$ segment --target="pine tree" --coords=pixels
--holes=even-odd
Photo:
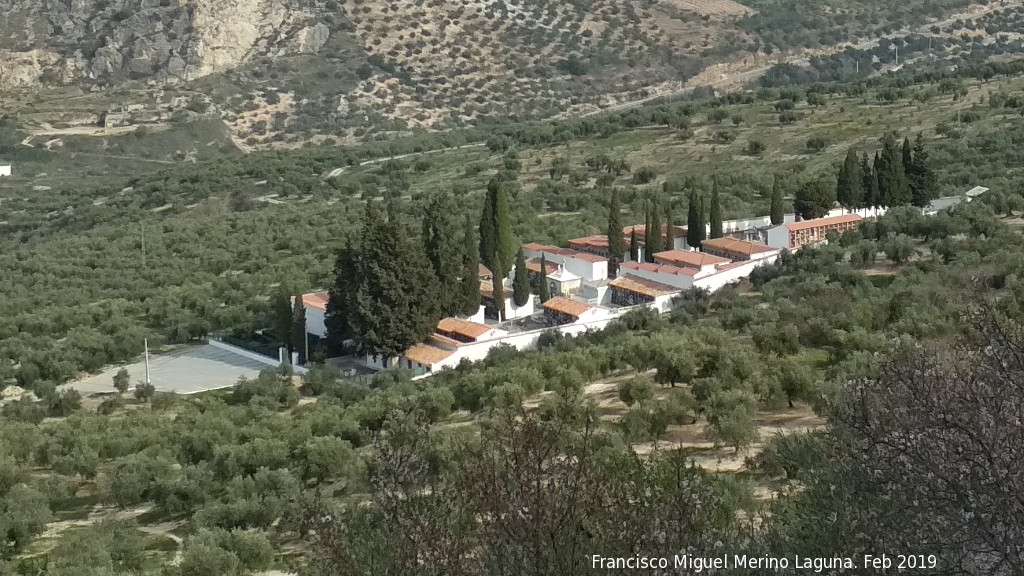
[[[300,363],[304,364],[308,362],[306,346],[308,337],[306,330],[306,322],[305,307],[303,303],[301,294],[296,294],[293,301],[294,302],[292,314],[292,345],[299,354]]]
[[[662,231],[662,227],[657,202],[652,200],[650,213],[651,215],[650,243],[648,245],[649,248],[647,258],[649,262],[654,262],[654,254],[664,251],[664,243]]]
[[[495,205],[499,185],[497,179],[493,178],[489,181],[485,198],[479,225],[479,257],[486,267],[495,272],[494,262],[496,250]]]
[[[408,236],[400,218],[394,214],[387,220],[372,201],[367,206],[364,222],[358,270],[359,286],[356,292],[350,320],[358,353],[380,355],[386,358],[398,356],[414,344],[421,342],[433,332],[441,316],[438,308],[437,281],[429,264],[420,239]]]
[[[466,316],[472,316],[478,313],[481,301],[479,273],[480,260],[478,249],[478,244],[471,216],[466,215],[465,228],[463,239],[464,244],[463,263],[460,281],[460,312]]]
[[[928,154],[925,148],[922,135],[919,133],[916,137],[912,160],[908,173],[908,179],[910,183],[913,206],[924,207],[937,197],[938,184],[935,173],[929,164]]]
[[[617,188],[613,188],[611,192],[611,197],[609,205],[609,213],[607,234],[609,255],[608,268],[609,277],[613,277],[617,275],[618,266],[626,251],[625,243],[623,237],[622,230],[619,192]]]
[[[718,180],[714,179],[710,208],[710,235],[712,239],[724,237]]]
[[[351,324],[351,315],[355,305],[355,295],[359,285],[359,268],[360,264],[357,251],[353,246],[352,239],[346,239],[337,257],[334,269],[334,284],[330,287],[325,319],[327,334],[328,348],[335,353],[341,353],[345,342],[353,338],[354,334]]]
[[[783,224],[785,219],[784,210],[784,200],[782,187],[780,182],[780,178],[776,175],[773,179],[772,191],[770,209],[770,217],[772,225],[779,225]]]
[[[839,204],[848,209],[853,209],[859,206],[863,200],[863,177],[859,160],[855,151],[851,148],[848,153],[841,168],[837,179],[836,194]]]
[[[540,302],[543,303],[550,299],[550,287],[547,278],[547,269],[546,256],[542,252],[540,267],[541,267],[538,290],[538,294]]]
[[[505,307],[504,281],[503,277],[497,273],[492,274],[492,289],[493,299],[497,313],[499,322],[505,319],[506,312]]]
[[[675,249],[675,223],[672,208],[672,199],[669,195],[666,200],[666,215],[665,248],[667,250],[671,250]]]
[[[527,268],[523,250],[520,248],[517,253],[515,265],[515,270],[513,284],[513,301],[518,308],[524,305],[529,301],[531,292]]]
[[[516,248],[510,217],[510,211],[507,193],[505,185],[499,185],[496,192],[494,208],[495,227],[495,253],[494,262],[497,268],[493,270],[496,274],[500,271],[500,275],[504,278],[508,276],[515,259]]]
[[[701,211],[701,206],[696,191],[691,191],[689,197],[688,217],[687,224],[688,228],[687,233],[687,242],[692,249],[699,249],[702,239],[704,227],[703,218]]]
[[[456,285],[463,271],[464,249],[459,245],[463,240],[457,232],[458,225],[456,218],[458,211],[454,201],[449,193],[437,193],[429,200],[423,220],[423,243],[434,274],[443,289],[438,291],[440,312],[444,316],[453,316],[458,314],[462,308],[462,292],[448,288]]]
[[[635,226],[631,230],[629,246],[630,255],[630,259],[635,262],[639,262],[639,248],[638,241],[636,233]]]

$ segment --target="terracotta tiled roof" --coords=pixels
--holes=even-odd
[[[839,216],[809,220],[785,224],[786,228],[790,231],[796,231],[846,223],[857,222],[864,220],[861,216],[854,214],[848,214]]]
[[[593,308],[593,307],[584,303],[566,298],[562,297],[554,297],[544,303],[545,310],[547,309],[569,315],[577,318]]]
[[[723,237],[715,239],[704,240],[701,246],[707,246],[728,252],[747,255],[759,254],[763,253],[777,251],[775,249],[760,243],[752,242],[730,237]]]
[[[698,252],[682,250],[671,250],[662,252],[655,253],[654,257],[657,262],[662,262],[679,266],[700,268],[706,266],[715,266],[730,263],[729,259],[723,258],[709,254]]]
[[[539,274],[541,273],[541,259],[537,258],[534,258],[526,261],[526,266],[528,271]],[[557,269],[557,265],[553,265],[550,263],[546,263],[546,273],[549,273],[556,269]]]
[[[681,267],[664,264],[630,262],[620,263],[620,270],[640,270],[662,274],[679,276],[694,277],[700,272],[697,268]]]
[[[646,226],[642,225],[638,225],[636,226],[627,226],[623,228],[623,234],[627,239],[631,235],[633,230],[635,229],[638,240],[642,241],[646,231]],[[684,226],[680,226],[676,225],[674,228],[676,238],[682,237],[686,235],[688,228]],[[662,225],[662,234],[663,236],[667,235],[668,225]]]
[[[403,356],[407,359],[425,366],[432,366],[441,362],[454,354],[454,350],[448,350],[425,344],[417,344],[406,351]]]
[[[444,318],[439,323],[437,329],[440,332],[455,334],[469,338],[475,339],[489,332],[491,328],[485,325],[454,318]]]
[[[492,276],[492,271],[482,264],[478,264],[478,276],[483,277],[487,277]]]
[[[323,291],[321,292],[310,293],[302,295],[302,302],[304,306],[314,308],[325,312],[329,296],[327,291]]]
[[[593,263],[604,262],[608,260],[595,255],[584,253],[572,249],[532,243],[522,245],[522,249],[533,252],[540,252],[558,255],[569,258],[586,261]]]
[[[585,247],[603,250],[607,250],[609,245],[608,238],[606,235],[595,235],[595,236],[573,239],[569,241],[570,247]]]
[[[678,288],[643,278],[635,277],[621,276],[608,284],[612,287],[644,295],[652,298],[665,295],[676,294],[680,292]]]

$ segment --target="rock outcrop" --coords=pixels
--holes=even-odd
[[[11,39],[0,43],[0,90],[5,89],[76,82],[98,85],[111,85],[129,79],[149,79],[168,82],[196,78],[231,69],[257,56],[318,52],[332,33],[316,7],[291,0],[110,0],[103,2],[84,0],[0,0],[0,13],[7,15],[6,21],[0,23],[0,37]]]

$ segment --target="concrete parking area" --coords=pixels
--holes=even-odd
[[[150,355],[150,381],[158,391],[188,394],[230,387],[237,383],[240,377],[253,378],[261,371],[272,366],[219,347],[207,344],[184,348],[164,354]],[[96,375],[66,384],[84,395],[114,392],[112,380],[121,367],[114,367]],[[141,361],[125,366],[131,378],[132,390],[137,383],[145,380],[145,362]]]

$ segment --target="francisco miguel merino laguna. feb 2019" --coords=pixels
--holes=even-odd
[[[705,557],[686,555],[677,555],[669,557],[606,557],[598,555],[590,556],[591,567],[595,569],[617,569],[652,570],[675,569],[685,573],[699,574],[732,569],[764,569],[782,571],[807,571],[819,573],[825,570],[864,568],[868,569],[887,570],[899,565],[900,569],[934,569],[938,563],[936,556],[912,555],[880,556],[864,555],[859,562],[847,557],[835,557],[817,558],[797,556],[791,557],[750,556],[739,554]]]

